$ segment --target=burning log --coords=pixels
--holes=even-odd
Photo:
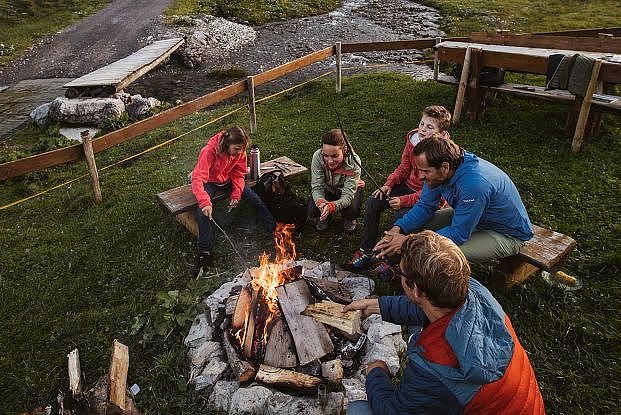
[[[343,306],[338,303],[327,301],[321,301],[323,302],[308,305],[302,313],[304,315],[312,317],[320,322],[339,329],[350,335],[361,332],[361,320],[362,312],[359,310],[344,312],[342,310]]]
[[[316,297],[323,300],[328,300],[343,304],[348,304],[352,302],[351,294],[347,288],[340,283],[324,279],[319,278],[305,277],[305,279],[308,283],[311,290]]]
[[[240,383],[247,382],[254,378],[256,371],[255,367],[250,363],[241,359],[241,358],[230,339],[229,334],[225,331],[223,338],[223,343],[226,354],[228,358],[228,362],[234,374]]]
[[[301,365],[305,365],[315,360],[320,358],[333,351],[334,346],[325,327],[310,317],[300,315],[311,302],[311,295],[307,284],[305,280],[296,280],[296,281],[277,287],[276,289],[280,305],[291,332],[296,348],[299,361]]]
[[[250,304],[250,312],[246,315],[245,324],[244,323],[245,330],[243,340],[242,348],[244,356],[248,357],[248,358],[252,356],[252,348],[255,330],[255,310],[256,310],[259,298],[259,294],[258,290],[252,289],[252,296]]]
[[[298,362],[293,342],[293,338],[281,317],[273,326],[266,346],[266,350],[264,359],[264,363],[270,366],[284,368],[293,367],[297,366]]]
[[[272,367],[264,364],[260,365],[260,366],[256,376],[257,381],[270,385],[291,389],[300,393],[309,394],[316,394],[318,385],[322,382],[319,378],[290,370]]]
[[[232,332],[236,332],[244,328],[244,325],[248,315],[250,314],[250,310],[252,299],[252,288],[248,286],[243,288],[238,296],[232,320]],[[228,300],[227,303],[228,306]]]

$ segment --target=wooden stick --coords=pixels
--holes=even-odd
[[[71,391],[74,398],[79,397],[82,393],[82,383],[80,362],[78,349],[74,349],[67,355],[68,359],[69,388]]]
[[[302,313],[304,315],[309,316],[320,322],[339,329],[351,335],[357,333],[361,333],[361,320],[362,312],[359,310],[344,312],[342,311],[343,305],[335,302],[327,301],[321,301],[323,302],[308,305]]]
[[[295,371],[272,367],[264,364],[260,365],[260,366],[255,379],[260,382],[270,385],[292,389],[299,392],[309,394],[316,394],[318,386],[322,380],[316,377]]]
[[[97,168],[95,161],[92,143],[89,130],[86,130],[81,132],[82,143],[86,160],[93,184],[93,193],[95,201],[99,204],[102,200],[102,198]]]
[[[239,382],[247,382],[254,378],[256,371],[255,367],[247,361],[243,360],[231,342],[229,333],[226,330],[223,334],[223,345],[228,358],[228,362],[234,374]]]
[[[435,49],[434,54],[433,78],[435,82],[436,81],[438,80],[439,70],[439,55],[437,49]],[[442,39],[441,37],[436,37],[435,40],[435,45],[441,43]]]
[[[335,48],[336,70],[336,93],[340,93],[341,91],[341,83],[342,69],[341,46],[341,42],[336,42],[335,44]]]
[[[250,126],[250,130],[251,134],[255,134],[257,131],[256,110],[255,105],[254,76],[247,76],[248,100],[249,108]]]
[[[453,124],[456,125],[459,123],[460,119],[465,96],[466,89],[470,68],[471,51],[471,47],[468,47],[465,53],[463,64],[457,95],[453,116]]]
[[[126,409],[125,398],[126,398],[127,376],[129,365],[129,356],[128,347],[124,345],[116,339],[113,342],[109,373],[108,392],[108,406],[107,413],[116,413],[118,409],[122,412]]]
[[[280,305],[290,329],[296,348],[299,361],[301,365],[305,365],[320,358],[333,351],[334,347],[327,331],[325,327],[310,317],[304,316],[300,314],[310,304],[311,296],[308,286],[305,280],[298,280],[276,288]]]
[[[592,97],[598,78],[602,63],[602,60],[596,59],[593,65],[591,76],[581,107],[572,143],[572,152],[577,154],[584,140],[584,133],[592,101]]]

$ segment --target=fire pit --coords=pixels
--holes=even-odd
[[[342,313],[342,305],[372,294],[374,285],[372,280],[340,270],[332,262],[320,263],[309,260],[296,260],[295,246],[291,237],[291,226],[278,227],[275,239],[276,256],[272,262],[266,253],[260,256],[259,267],[248,269],[232,281],[226,283],[203,301],[206,311],[198,315],[184,343],[190,348],[190,381],[196,389],[209,394],[208,404],[211,408],[231,413],[314,414],[340,413],[350,400],[365,399],[363,369],[366,364],[377,359],[386,360],[393,375],[399,368],[399,353],[406,349],[400,326],[383,322],[379,316],[372,316],[363,321],[359,311]]]

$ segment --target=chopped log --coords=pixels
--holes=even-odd
[[[75,349],[67,355],[68,359],[69,388],[74,398],[77,398],[82,395],[82,391],[81,370],[78,349]]]
[[[265,355],[263,360],[265,364],[275,367],[285,368],[297,366],[298,362],[292,335],[287,328],[281,317],[271,329],[268,342],[267,342]]]
[[[323,302],[308,305],[302,314],[313,318],[320,322],[339,329],[351,335],[357,333],[361,333],[361,318],[362,314],[361,310],[357,310],[345,312],[342,311],[343,306],[338,303],[327,301],[321,301]]]
[[[270,385],[294,390],[294,391],[306,394],[316,394],[318,385],[321,383],[321,379],[313,376],[281,368],[276,368],[262,364],[260,366],[255,379],[260,382]]]
[[[321,366],[322,372],[322,376],[332,382],[341,382],[343,378],[343,373],[344,375],[342,362],[340,359],[336,359],[326,362],[322,362]]]
[[[233,332],[243,329],[247,318],[250,312],[250,308],[252,300],[252,289],[249,285],[241,289],[241,291],[238,297],[232,319],[231,325]]]
[[[334,301],[343,304],[348,304],[352,302],[351,293],[345,286],[337,282],[319,278],[305,277],[305,278],[314,294],[319,298],[322,299]]]
[[[242,344],[243,355],[248,358],[252,356],[252,348],[255,330],[255,310],[258,302],[259,296],[259,291],[253,289],[252,292],[252,299],[251,299],[249,312],[246,317],[244,326],[245,328],[243,339],[243,346]]]
[[[243,360],[235,348],[230,338],[230,334],[225,331],[223,337],[223,345],[228,358],[228,362],[234,374],[239,382],[247,382],[254,378],[256,371],[255,367],[247,361]]]
[[[113,342],[109,374],[109,382],[107,414],[115,414],[124,411],[126,407],[125,403],[127,376],[129,365],[129,356],[128,347],[124,345],[116,339]]]
[[[310,304],[311,298],[310,290],[305,280],[301,279],[276,288],[280,305],[293,337],[300,365],[305,365],[315,360],[320,358],[333,351],[334,347],[327,331],[325,327],[312,318],[300,314]]]
[[[225,305],[225,314],[226,316],[230,316],[234,315],[239,295],[232,295],[226,300]]]

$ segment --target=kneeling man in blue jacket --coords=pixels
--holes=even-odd
[[[394,386],[387,364],[379,359],[367,365],[366,389],[368,401],[353,401],[348,404],[347,415],[412,414],[545,415],[544,405],[534,372],[527,355],[520,343],[508,317],[500,305],[485,287],[470,276],[470,267],[461,250],[448,239],[428,230],[406,237],[398,273],[405,295],[357,300],[344,307],[345,311],[362,309],[364,317],[379,312],[383,320],[401,325],[422,326],[423,330],[410,336],[407,350],[408,360],[399,383]]]
[[[407,234],[423,229],[430,229],[450,239],[459,246],[469,262],[481,262],[492,259],[497,259],[517,254],[524,242],[533,237],[532,227],[527,212],[516,187],[507,174],[491,163],[463,150],[454,141],[435,135],[418,143],[413,151],[419,173],[425,180],[420,199],[408,213],[395,223],[374,248],[380,258],[398,254]],[[439,209],[441,197],[449,203],[449,208]]]

